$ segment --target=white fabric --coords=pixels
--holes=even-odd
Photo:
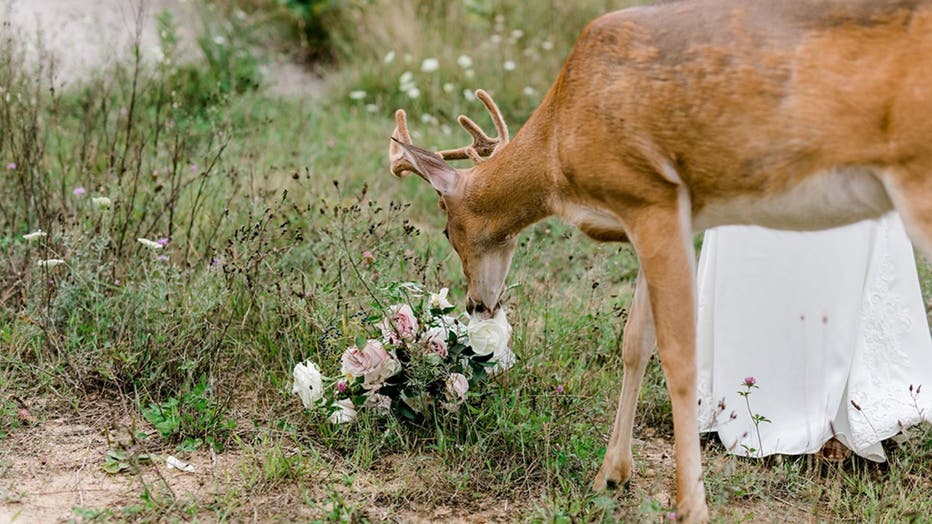
[[[704,431],[717,431],[722,442],[732,453],[751,456],[816,453],[833,435],[857,454],[876,461],[886,460],[879,442],[922,420],[932,420],[932,343],[911,246],[898,215],[891,214],[879,219],[822,232],[787,232],[747,226],[722,227],[706,233],[699,265],[698,320],[698,376],[700,428]],[[746,377],[754,377],[757,386],[746,399],[738,394]],[[772,421],[759,423],[760,443],[750,413],[761,415]],[[913,393],[922,384],[920,395]]]

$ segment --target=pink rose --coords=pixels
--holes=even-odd
[[[400,370],[400,363],[387,353],[382,344],[375,340],[368,340],[364,347],[360,349],[354,346],[347,349],[342,356],[342,374],[354,377],[364,377],[364,386],[368,389],[377,389],[387,379]]]
[[[442,359],[448,356],[447,338],[448,334],[446,330],[440,327],[435,327],[426,332],[423,339],[425,352],[430,355],[436,355]]]
[[[401,305],[394,305],[389,308],[389,315],[382,322],[379,326],[383,334],[390,343],[394,344],[399,343],[403,340],[412,340],[416,335],[418,327],[418,322],[411,307],[405,303]]]
[[[352,346],[345,351],[342,356],[342,374],[355,377],[365,376],[381,369],[385,361],[389,358],[388,354],[380,342],[373,340],[368,340],[362,349]]]

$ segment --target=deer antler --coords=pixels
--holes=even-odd
[[[477,98],[484,104],[491,116],[498,135],[494,138],[489,137],[475,122],[465,115],[459,115],[458,120],[461,125],[473,138],[473,143],[469,146],[439,152],[442,158],[449,160],[464,159],[468,158],[479,164],[485,158],[490,157],[509,142],[509,132],[501,112],[491,97],[486,91],[480,89],[475,92]]]
[[[469,159],[477,164],[492,156],[509,142],[509,132],[501,112],[491,97],[486,91],[480,89],[475,92],[477,98],[484,104],[491,116],[498,135],[493,138],[488,136],[475,122],[465,115],[459,115],[458,120],[462,127],[474,138],[471,145],[455,149],[436,152],[435,155],[444,160],[456,160]],[[405,110],[400,109],[395,112],[396,127],[392,134],[389,153],[391,164],[391,171],[395,176],[402,177],[406,171],[420,174],[415,168],[405,157],[399,142],[413,145],[408,129]]]

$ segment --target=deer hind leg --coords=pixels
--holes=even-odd
[[[674,454],[676,469],[677,515],[680,522],[701,523],[709,519],[703,483],[697,415],[696,366],[696,333],[695,264],[691,226],[688,213],[690,197],[681,189],[674,201],[643,209],[625,223],[631,225],[631,239],[637,251],[648,287],[660,358],[671,400],[674,428]]]
[[[919,162],[889,171],[883,176],[883,183],[897,211],[903,220],[909,235],[914,245],[920,249],[928,260],[932,261],[932,160],[924,162]]]
[[[631,448],[633,426],[640,389],[644,375],[655,341],[655,337],[647,284],[643,271],[639,271],[634,295],[629,315],[624,329],[622,347],[624,366],[623,382],[611,436],[601,468],[594,482],[594,490],[599,491],[625,483],[631,478],[633,470],[633,458]]]

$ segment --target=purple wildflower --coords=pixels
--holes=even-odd
[[[747,387],[751,387],[755,386],[756,382],[756,381],[755,377],[751,376],[744,378],[744,380],[743,385]]]
[[[159,238],[156,242],[161,245],[163,246],[167,246],[169,242],[169,238],[167,237],[161,237],[163,238]]]
[[[73,193],[74,196],[79,197],[83,196],[86,192],[85,188],[81,186],[77,186],[79,187],[74,188]]]
[[[10,170],[16,169],[17,166],[15,162],[11,162],[6,165],[7,169]]]

